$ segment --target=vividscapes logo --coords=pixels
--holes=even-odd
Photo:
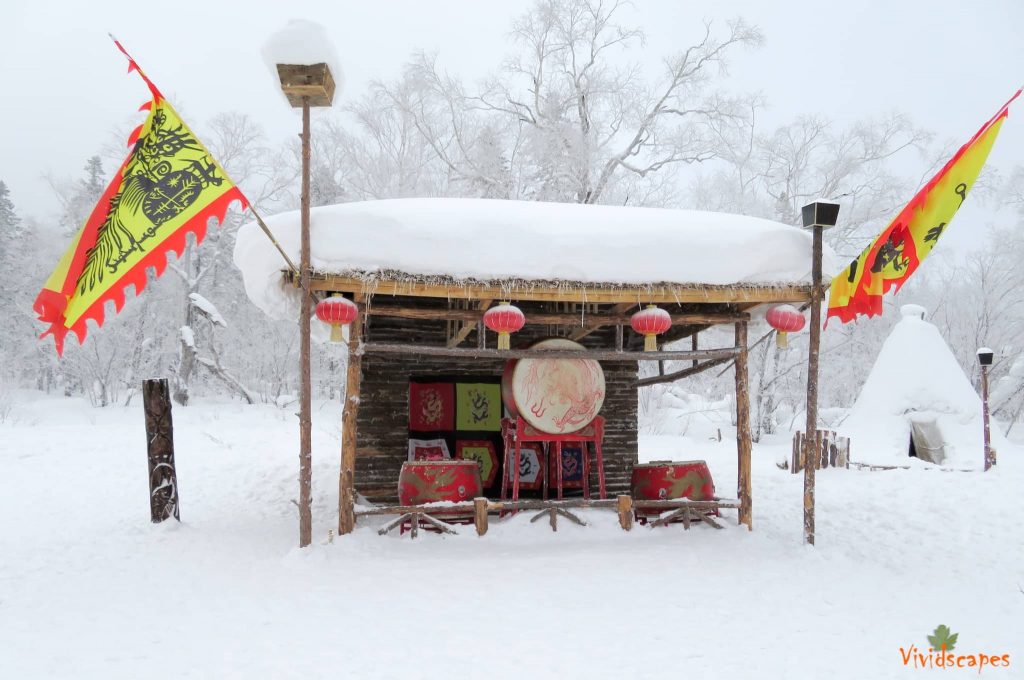
[[[914,645],[907,648],[899,647],[902,665],[919,669],[940,669],[977,668],[979,675],[984,668],[1010,668],[1010,654],[967,653],[967,654],[954,653],[958,639],[958,633],[954,633],[945,625],[939,625],[927,639],[930,646],[925,652]]]

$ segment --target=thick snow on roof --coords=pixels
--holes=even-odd
[[[312,209],[311,223],[312,265],[316,270],[333,274],[399,272],[404,275],[490,282],[516,280],[639,285],[661,283],[708,285],[782,285],[810,282],[811,238],[804,230],[764,219],[719,213],[678,210],[477,199],[417,198],[348,203]],[[295,291],[283,288],[281,256],[254,222],[240,227],[234,255],[250,298],[270,316],[292,315]],[[267,223],[288,254],[298,262],[300,217],[297,211],[270,217]],[[826,248],[824,268],[827,279],[834,270],[832,253]]]
[[[925,310],[917,305],[905,305],[901,310],[903,317],[895,326],[883,346],[856,402],[840,430],[851,438],[851,457],[856,461],[881,464],[909,465],[916,461],[908,456],[911,421],[935,421],[946,445],[946,465],[960,467],[979,467],[983,461],[983,428],[981,400],[937,328],[922,318]],[[995,448],[1005,441],[993,424],[992,437]]]

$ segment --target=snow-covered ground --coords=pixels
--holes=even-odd
[[[1011,668],[985,669],[984,677],[1022,677],[1020,634],[1024,616],[1023,467],[1017,447],[1001,450],[998,467],[986,474],[914,469],[879,472],[825,470],[818,475],[818,546],[801,545],[801,477],[776,468],[775,461],[789,447],[787,434],[754,448],[754,533],[736,526],[733,514],[723,532],[704,527],[620,531],[614,513],[593,511],[587,528],[561,523],[557,535],[522,516],[499,522],[481,539],[470,530],[454,537],[380,538],[369,525],[326,545],[336,513],[339,405],[321,403],[314,412],[314,547],[298,551],[295,494],[297,420],[290,409],[208,401],[174,411],[182,523],[149,524],[142,407],[94,409],[82,401],[22,393],[0,429],[0,663],[3,678],[278,678],[563,677],[670,678],[892,678],[917,675],[902,664],[899,647],[927,649],[927,636],[940,623],[959,633],[958,653],[1011,654]],[[707,458],[722,494],[734,495],[735,448],[727,429],[722,441],[668,436],[642,437],[642,458]],[[965,669],[942,675],[978,675]]]

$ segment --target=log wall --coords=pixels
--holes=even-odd
[[[397,504],[397,482],[401,466],[407,456],[408,426],[408,385],[410,376],[500,376],[505,362],[396,355],[366,355],[362,362],[361,400],[357,423],[356,491],[372,502]],[[637,364],[633,362],[602,362],[606,380],[606,397],[601,413],[606,418],[606,432],[603,450],[609,497],[628,492],[631,470],[637,459]],[[371,316],[367,329],[368,339],[378,342],[399,342],[444,345],[446,337],[446,321],[417,321]],[[513,347],[521,347],[545,336],[543,328],[530,332],[529,328],[513,336]],[[580,342],[585,345],[611,347],[607,333],[595,333]],[[475,346],[475,330],[462,344]],[[592,475],[591,488],[596,498],[597,482],[596,473]],[[493,347],[495,335],[488,333],[488,344]]]

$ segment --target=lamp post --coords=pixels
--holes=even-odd
[[[981,370],[982,402],[983,407],[984,451],[984,470],[988,471],[996,462],[996,452],[991,448],[990,431],[990,422],[988,398],[988,368],[993,363],[994,351],[986,347],[977,349],[977,354]]]
[[[301,246],[299,267],[301,298],[299,325],[300,329],[300,471],[299,475],[300,489],[299,499],[300,547],[307,547],[311,542],[312,527],[311,512],[311,415],[310,328],[312,312],[312,298],[310,288],[310,108],[332,105],[335,89],[334,78],[326,62],[311,65],[281,64],[276,65],[282,89],[292,107],[302,109],[302,165],[300,206],[301,222]]]
[[[826,202],[815,202],[802,207],[803,226],[812,230],[812,272],[810,306],[810,324],[806,408],[806,425],[804,441],[804,539],[807,544],[813,545],[815,541],[815,459],[812,455],[817,441],[817,401],[819,352],[821,328],[821,307],[824,295],[822,283],[822,248],[823,230],[835,226],[840,208],[838,204]]]

